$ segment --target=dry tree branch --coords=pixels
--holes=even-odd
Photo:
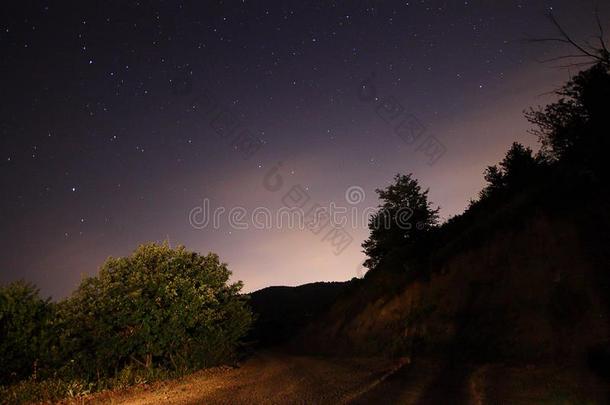
[[[589,66],[593,65],[598,62],[592,61],[587,61],[589,62],[573,63],[565,65],[560,65],[557,67],[562,68],[569,68],[576,67]]]
[[[599,30],[599,34],[598,38],[603,51],[604,51],[606,55],[609,53],[607,47],[605,43],[605,36],[599,13],[599,5],[597,5],[595,9],[595,16],[597,25]]]
[[[549,13],[548,16],[550,20],[563,38],[565,42],[566,41],[578,50],[583,54],[597,60],[601,60],[602,59],[598,56],[589,52],[579,44],[572,39],[557,20],[552,13]]]
[[[530,38],[526,39],[526,41],[531,43],[546,42],[558,42],[570,44],[570,42],[564,39],[558,38]]]
[[[574,55],[570,54],[572,55],[565,55],[551,58],[540,60],[539,62],[543,63],[547,63],[565,59],[580,58],[589,58],[589,56],[587,55]]]
[[[567,68],[587,66],[598,63],[610,64],[610,53],[604,39],[604,31],[598,9],[596,6],[595,17],[599,33],[595,37],[600,43],[601,48],[593,45],[588,41],[584,41],[583,45],[574,40],[563,27],[554,15],[550,11],[547,15],[552,24],[558,33],[558,37],[532,38],[526,39],[527,42],[534,43],[540,43],[551,42],[567,44],[579,52],[576,54],[572,54],[555,57],[540,61],[545,63],[568,59],[586,58],[591,60],[587,62],[572,63],[565,65],[558,66],[561,68]]]

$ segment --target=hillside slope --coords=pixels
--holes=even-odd
[[[585,197],[576,205],[560,190],[558,195],[541,190],[503,203],[485,214],[468,218],[468,224],[452,234],[430,259],[425,277],[409,277],[409,266],[383,268],[369,274],[361,285],[335,304],[322,320],[311,326],[297,339],[295,346],[326,353],[362,353],[409,356],[438,356],[448,361],[454,360],[479,363],[504,362],[523,364],[548,362],[570,364],[575,367],[594,370],[602,377],[607,376],[610,360],[609,285],[610,265],[608,248],[608,198],[592,195]]]

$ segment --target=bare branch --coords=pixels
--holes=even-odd
[[[562,68],[568,68],[577,67],[588,66],[593,65],[597,63],[596,61],[587,61],[589,62],[573,63],[565,65],[560,65],[557,67]]]
[[[542,42],[558,42],[570,44],[570,42],[564,39],[558,38],[529,38],[531,39],[526,39],[527,42],[535,43]]]
[[[599,5],[596,5],[595,11],[595,15],[596,21],[599,31],[599,37],[600,44],[605,54],[608,54],[608,50],[605,43],[605,38],[603,26],[601,22],[600,16],[599,13]]]
[[[563,55],[565,56],[560,56],[547,59],[540,60],[539,62],[543,63],[547,63],[556,61],[560,60],[576,58],[589,58],[589,56],[587,55]]]
[[[541,93],[536,95],[537,98],[551,95],[556,95],[560,88],[557,88],[557,89]]]
[[[599,34],[593,37],[600,42],[601,47],[593,45],[590,41],[586,40],[582,43],[578,42],[570,36],[553,14],[550,11],[547,16],[554,27],[557,31],[558,37],[528,38],[521,40],[531,43],[555,43],[566,44],[575,49],[577,52],[566,55],[545,59],[539,62],[545,63],[572,59],[576,60],[581,59],[589,59],[589,61],[583,62],[576,62],[558,66],[561,68],[574,68],[593,65],[598,62],[610,68],[610,53],[607,45],[605,41],[605,35],[598,8],[596,8],[595,16]]]
[[[565,41],[566,41],[573,46],[582,53],[596,60],[603,60],[600,57],[588,51],[572,39],[563,28],[551,12],[548,15],[550,20],[559,32]]]

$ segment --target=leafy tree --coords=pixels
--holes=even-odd
[[[84,280],[73,295],[59,306],[63,325],[62,346],[74,369],[75,374],[106,375],[114,373],[127,365],[149,368],[157,366],[179,369],[205,366],[229,359],[233,354],[240,340],[250,327],[252,316],[244,297],[239,294],[243,283],[228,283],[231,273],[213,252],[205,256],[188,251],[183,247],[172,249],[167,245],[147,244],[139,247],[131,256],[123,258],[109,258],[103,265],[98,275]]]
[[[38,369],[46,365],[50,355],[53,336],[52,325],[54,308],[48,299],[42,299],[39,294],[39,290],[29,283],[19,281],[0,288],[0,365],[0,382],[7,382],[32,375],[36,375]]]
[[[376,191],[382,203],[369,222],[370,236],[363,244],[364,251],[369,257],[365,262],[365,266],[371,269],[376,267],[395,250],[414,246],[428,232],[437,225],[439,208],[433,209],[428,199],[428,190],[422,190],[417,180],[413,178],[412,174],[404,175],[397,174],[394,178],[394,183],[383,189],[377,189]]]
[[[597,63],[588,69],[580,72],[555,93],[560,97],[558,101],[550,104],[542,109],[530,110],[527,114],[529,121],[538,127],[533,131],[538,137],[542,147],[542,155],[547,161],[552,162],[562,161],[569,165],[584,167],[599,172],[605,167],[605,155],[608,151],[610,127],[610,65],[607,61]]]
[[[529,147],[525,147],[519,143],[514,142],[499,165],[490,166],[485,170],[484,177],[488,184],[486,188],[481,193],[479,198],[483,199],[501,192],[513,191],[525,185],[534,178],[540,166],[539,160],[533,156],[532,151]]]
[[[531,109],[527,114],[528,119],[538,128],[533,131],[538,136],[542,146],[541,156],[558,167],[566,169],[564,173],[588,174],[590,179],[595,179],[596,175],[608,175],[605,158],[610,142],[608,135],[610,126],[610,54],[599,9],[595,10],[595,20],[598,32],[592,37],[595,41],[591,43],[591,38],[585,41],[578,41],[566,31],[551,12],[548,17],[556,30],[556,37],[534,39],[533,42],[548,42],[559,43],[571,47],[571,53],[550,59],[548,61],[564,60],[569,62],[562,67],[577,68],[589,66],[586,70],[581,71],[563,86],[555,92],[559,100],[543,108]]]

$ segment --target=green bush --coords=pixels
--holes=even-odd
[[[130,257],[107,259],[97,276],[86,278],[69,298],[58,303],[40,298],[38,290],[30,284],[17,282],[0,289],[0,399],[15,403],[56,400],[65,397],[86,395],[91,392],[137,384],[180,375],[190,370],[232,361],[242,339],[249,329],[253,318],[245,296],[240,294],[242,282],[229,283],[230,272],[214,253],[203,256],[180,247],[173,249],[168,245],[149,244],[140,246]]]
[[[140,246],[130,257],[106,260],[97,276],[85,279],[70,298],[59,304],[62,356],[67,360],[65,370],[72,375],[94,377],[114,375],[124,367],[131,366],[146,368],[160,367],[175,370],[208,366],[229,360],[234,354],[240,339],[250,327],[252,316],[244,297],[239,294],[243,283],[228,283],[231,273],[215,254],[204,256],[188,251],[183,247],[173,249],[166,245],[149,244]]]
[[[37,289],[32,285],[22,281],[18,281],[0,288],[0,365],[0,383],[6,383],[30,376],[36,377],[40,369],[48,366],[52,355],[53,331],[54,305],[47,299],[42,299]]]

